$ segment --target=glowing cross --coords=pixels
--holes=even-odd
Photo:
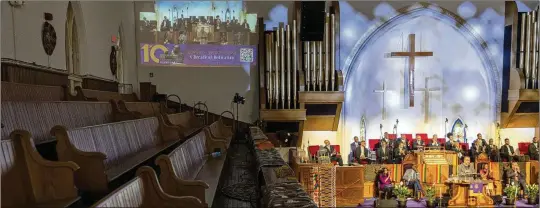
[[[391,91],[386,88],[385,81],[383,81],[382,88],[381,90],[375,90],[372,92],[377,93],[382,93],[382,120],[385,120],[386,118],[386,106],[385,102],[386,98],[386,93]]]
[[[408,86],[408,87],[405,88],[406,95],[408,91],[409,105],[410,107],[414,107],[414,83],[415,85],[414,79],[415,61],[415,57],[422,57],[433,56],[433,52],[419,52],[415,51],[415,34],[409,34],[409,51],[405,52],[391,52],[391,57],[408,57],[409,63],[408,78],[406,75],[406,82]]]
[[[415,92],[423,92],[424,94],[424,123],[427,124],[429,120],[429,103],[430,93],[433,92],[441,91],[442,90],[438,87],[432,88],[428,88],[428,83],[429,77],[426,77],[425,80],[425,87],[423,88],[416,89]]]

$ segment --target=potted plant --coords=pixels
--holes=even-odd
[[[425,190],[425,194],[426,204],[428,208],[435,208],[435,205],[436,191],[434,187],[435,186],[430,186]]]
[[[511,184],[506,187],[505,186],[504,193],[505,193],[507,198],[506,199],[506,204],[509,205],[515,205],[515,200],[517,197],[517,195],[520,190],[519,186],[515,185],[512,181],[512,184]]]
[[[525,194],[529,197],[527,198],[528,204],[537,204],[537,199],[539,191],[539,186],[536,184],[526,185]]]
[[[409,188],[401,183],[400,184],[395,187],[394,186],[393,193],[396,196],[398,204],[398,207],[403,208],[407,207],[406,206],[407,198],[410,194],[410,191],[407,189]]]

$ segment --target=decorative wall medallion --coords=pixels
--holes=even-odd
[[[111,46],[110,60],[110,68],[113,75],[116,79],[117,71],[117,66],[118,68],[117,61],[117,50],[115,46]]]
[[[56,46],[57,37],[56,34],[54,27],[47,21],[43,23],[42,28],[42,34],[41,32],[42,38],[42,44],[46,54],[50,56],[52,55]]]
[[[17,0],[15,1],[8,1],[9,5],[13,7],[20,7],[24,5],[25,1]]]

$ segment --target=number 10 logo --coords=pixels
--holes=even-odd
[[[159,53],[160,54],[165,54],[169,51],[168,50],[164,45],[157,44],[155,45],[143,44],[141,48],[142,52],[143,63],[149,63],[151,58],[153,63],[160,63],[160,59],[156,56],[156,52],[161,51],[163,52]]]

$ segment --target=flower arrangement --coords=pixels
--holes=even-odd
[[[393,188],[393,193],[397,198],[400,201],[405,201],[406,199],[410,194],[410,192],[407,186],[406,186],[401,183],[399,185],[395,186],[394,190]]]
[[[512,181],[512,184],[509,185],[504,188],[504,193],[506,194],[507,198],[511,200],[515,200],[517,198],[517,194],[518,194],[520,190],[519,186],[515,185]]]
[[[539,186],[536,184],[529,184],[531,185],[526,185],[525,192],[525,193],[531,201],[536,201],[539,191]]]
[[[434,186],[431,186],[427,187],[425,191],[425,195],[426,201],[430,202],[434,202],[436,197],[436,191]]]

